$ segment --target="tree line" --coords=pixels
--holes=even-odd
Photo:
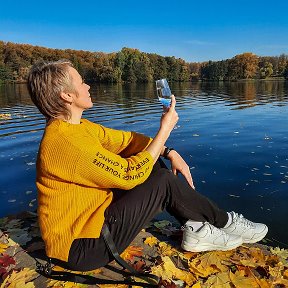
[[[87,82],[149,82],[157,79],[166,78],[170,81],[182,82],[196,80],[208,80],[218,81],[246,79],[265,79],[273,77],[288,79],[288,54],[282,54],[279,56],[258,56],[249,52],[237,55],[233,58],[220,61],[196,62],[189,63],[180,58],[172,56],[166,57],[153,53],[145,53],[135,49],[123,47],[119,52],[108,53],[66,49],[54,49],[24,44],[0,41],[0,82],[10,81],[19,82],[25,82],[30,68],[34,63],[41,60],[48,61],[52,61],[60,59],[69,59]]]

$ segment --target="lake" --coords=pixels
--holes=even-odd
[[[251,220],[266,223],[269,227],[267,239],[269,245],[276,245],[284,248],[288,248],[288,231],[285,227],[285,222],[288,218],[288,112],[288,81],[261,81],[253,82],[190,83],[172,83],[171,88],[177,99],[177,110],[180,118],[166,145],[176,148],[187,161],[192,173],[196,189],[212,199],[221,207],[229,211],[233,210],[241,213]],[[38,146],[42,136],[45,124],[45,120],[31,102],[24,84],[0,86],[0,114],[7,114],[6,118],[0,117],[0,162],[1,166],[0,183],[0,217],[26,210],[34,211],[37,207],[35,180],[35,165]],[[155,96],[155,88],[152,84],[96,84],[91,86],[91,95],[95,106],[84,114],[86,118],[112,128],[137,131],[153,137],[158,129],[162,108]],[[158,219],[171,218],[166,214],[161,214]]]

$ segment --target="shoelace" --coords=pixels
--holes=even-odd
[[[229,239],[229,235],[222,230],[212,225],[208,222],[205,222],[206,225],[207,223],[210,230],[211,230],[211,234],[213,234],[217,236],[220,235],[218,236],[223,236],[224,242],[225,243],[227,243]]]
[[[233,222],[247,227],[250,228],[254,226],[252,222],[247,219],[241,214],[235,213],[234,211],[233,216]]]

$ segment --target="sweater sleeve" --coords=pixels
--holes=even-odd
[[[86,120],[87,126],[88,124],[90,128],[90,132],[94,133],[94,134],[99,140],[104,148],[114,153],[119,154],[123,157],[129,157],[146,149],[152,140],[152,138],[136,132],[131,132],[104,127],[104,126],[90,122]]]
[[[126,158],[112,152],[102,146],[100,142],[96,141],[92,141],[90,137],[84,137],[76,143],[73,139],[74,144],[73,145],[77,147],[77,163],[75,169],[73,182],[82,185],[86,185],[91,187],[106,188],[110,189],[113,188],[117,188],[125,190],[129,190],[142,183],[147,179],[151,172],[153,167],[153,159],[151,155],[148,151],[142,151]]]

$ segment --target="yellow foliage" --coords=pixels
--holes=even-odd
[[[150,246],[151,247],[155,246],[158,242],[158,239],[155,237],[151,236],[151,237],[146,238],[144,242],[146,244]]]
[[[159,242],[158,247],[159,245],[159,247],[158,251],[161,256],[168,256],[177,255],[179,252],[174,248],[170,245],[165,242]]]
[[[211,288],[209,287],[218,288],[231,288],[229,274],[225,272],[221,272],[214,275],[210,276],[206,282],[200,286],[198,287],[205,288]]]
[[[130,246],[125,249],[125,250],[121,255],[122,258],[129,261],[133,261],[133,260],[135,256],[139,257],[143,255],[143,247],[134,246]]]
[[[11,114],[7,113],[3,113],[5,114],[1,113],[0,115],[0,119],[4,119],[7,120],[11,119]]]
[[[234,275],[231,271],[230,271],[229,275],[232,283],[236,286],[234,287],[249,288],[259,288],[259,285],[255,279],[256,278],[251,275],[252,276],[245,275],[245,273],[242,269],[241,271],[236,271]]]
[[[98,287],[103,288],[129,288],[129,286],[124,284],[98,284]],[[132,287],[134,287],[133,285]]]
[[[288,256],[288,250],[282,249],[278,248],[280,247],[274,247],[276,248],[271,248],[270,250],[272,254],[277,255],[280,259],[280,261],[284,264],[282,265],[288,266],[288,260],[287,262]]]
[[[184,271],[176,267],[172,261],[168,256],[161,257],[163,262],[159,265],[151,268],[151,273],[162,278],[162,279],[170,282],[174,279],[181,280],[183,281],[190,286],[194,283],[196,279],[195,278],[191,273]]]
[[[201,282],[199,282],[195,283],[192,287],[193,288],[201,288],[202,287],[200,283]]]
[[[288,269],[286,269],[283,274],[284,278],[288,279]]]
[[[13,271],[4,281],[1,285],[1,288],[33,288],[35,287],[33,283],[28,283],[32,280],[37,276],[37,273],[33,270],[28,268],[24,268],[18,272],[17,271]]]
[[[219,272],[225,272],[229,270],[228,266],[222,264],[222,261],[226,260],[230,257],[233,252],[229,251],[211,251],[213,252],[208,252],[203,254],[199,254],[199,256],[194,259],[189,263],[188,263],[190,271],[194,273],[197,277],[207,277],[212,274]]]
[[[74,288],[87,287],[87,286],[83,284],[79,284],[71,282],[66,281],[50,280],[47,285],[47,288],[53,287],[54,288],[63,288],[61,287],[68,288]]]
[[[9,246],[7,244],[1,243],[0,244],[0,254],[4,252],[5,252],[5,251]]]

